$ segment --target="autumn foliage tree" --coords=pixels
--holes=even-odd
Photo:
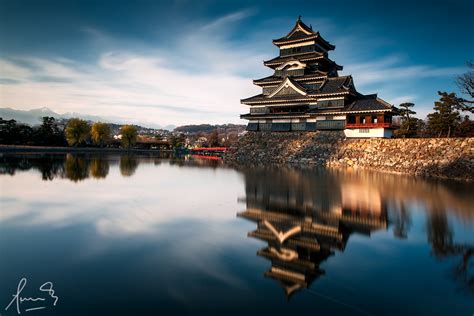
[[[84,143],[88,140],[90,136],[90,132],[91,128],[87,121],[76,118],[73,118],[68,121],[65,131],[66,140],[70,146],[78,146]]]
[[[93,142],[97,145],[101,147],[102,147],[106,144],[110,137],[110,129],[109,125],[105,123],[97,122],[92,125],[91,132],[91,137]]]
[[[121,137],[122,146],[126,148],[129,148],[135,144],[137,139],[137,129],[132,125],[125,125],[123,126],[122,126],[120,131]]]

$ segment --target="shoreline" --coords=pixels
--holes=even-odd
[[[468,183],[474,182],[474,138],[411,138],[389,139],[372,138],[356,139],[346,139],[343,134],[333,131],[321,131],[308,133],[272,133],[250,132],[241,138],[236,146],[231,148],[224,156],[224,161],[231,164],[242,165],[271,165],[316,166],[329,168],[355,170],[359,169],[377,171],[387,173],[460,181]]]
[[[289,140],[281,133],[275,138],[269,134],[265,135],[259,135],[258,139],[252,138],[249,144],[249,139],[243,138],[236,147],[232,148],[221,158],[225,165],[238,167],[267,166],[314,167],[352,171],[353,170],[365,170],[391,174],[414,176],[427,179],[449,180],[467,183],[474,183],[474,158],[471,153],[462,156],[456,155],[450,159],[446,159],[447,154],[445,145],[442,151],[436,147],[436,154],[443,157],[430,157],[430,159],[440,158],[444,161],[431,160],[427,168],[425,163],[421,164],[421,170],[419,161],[424,158],[417,153],[411,158],[407,159],[406,155],[413,150],[402,150],[408,152],[401,156],[405,168],[399,168],[399,164],[392,160],[390,154],[385,154],[385,151],[393,153],[393,150],[401,151],[400,144],[395,140],[370,140],[366,139],[356,140],[345,140],[337,137],[325,135],[322,140],[318,134],[306,136],[302,135],[291,135]],[[62,154],[66,153],[87,154],[143,154],[152,155],[173,154],[174,150],[77,147],[33,146],[23,145],[0,145],[0,154]],[[429,143],[429,146],[438,147],[438,142],[447,142],[456,141],[456,139],[434,139],[399,139],[399,142],[417,143],[414,145],[421,146],[420,141]],[[460,141],[468,144],[467,150],[472,152],[473,138],[467,138]],[[374,152],[374,141],[377,148],[382,145],[384,149],[383,153]],[[375,160],[368,160],[367,153],[380,156]],[[277,148],[281,151],[276,156],[273,150],[268,148]],[[294,141],[299,142],[295,149],[286,145],[294,145]],[[389,158],[390,163],[380,163],[384,158]],[[447,149],[456,151],[456,145]],[[307,150],[307,146],[315,147]],[[388,141],[388,146],[382,143]],[[462,164],[458,165],[460,157]]]
[[[0,145],[0,154],[5,153],[69,153],[154,153],[158,154],[165,153],[173,153],[173,150],[144,149],[135,149],[113,148],[80,147],[65,147],[43,146],[14,145]]]

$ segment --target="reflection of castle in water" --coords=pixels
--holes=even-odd
[[[280,282],[288,297],[299,289],[306,288],[315,280],[325,273],[319,265],[333,254],[335,250],[343,251],[352,232],[369,235],[372,231],[387,228],[387,210],[377,189],[371,186],[360,186],[339,181],[328,173],[314,175],[289,170],[269,171],[261,169],[245,174],[247,209],[237,215],[257,223],[257,229],[248,233],[249,237],[256,238],[267,242],[267,246],[258,251],[257,255],[265,258],[271,261],[271,267],[264,275]]]

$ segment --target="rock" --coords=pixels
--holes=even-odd
[[[428,139],[345,139],[343,133],[339,131],[317,131],[319,132],[295,133],[288,132],[278,133],[250,132],[240,138],[236,146],[228,151],[225,156],[225,160],[229,163],[234,163],[255,165],[272,163],[281,164],[307,164],[336,167],[354,166],[369,169],[435,177],[449,178],[474,181],[474,138],[454,139],[440,139],[436,138]]]

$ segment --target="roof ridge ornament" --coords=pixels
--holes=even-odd
[[[301,15],[299,15],[297,21],[297,22],[301,22]]]

